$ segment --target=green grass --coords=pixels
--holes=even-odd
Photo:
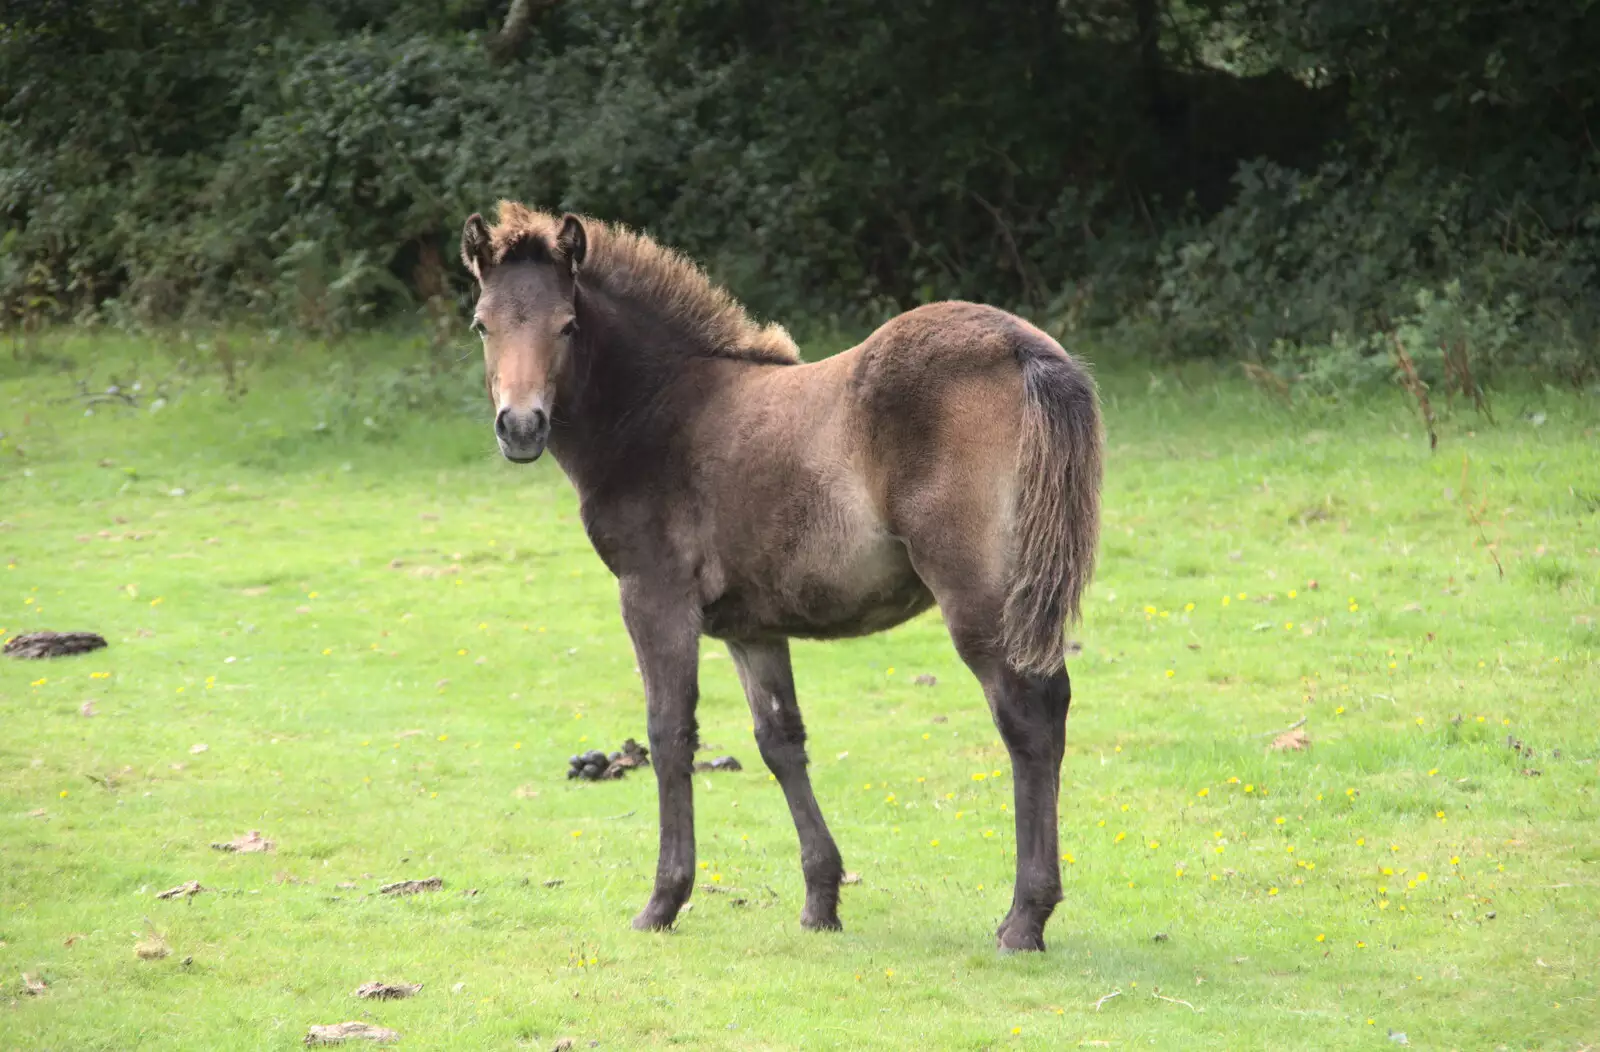
[[[348,347],[338,368],[318,351],[244,342],[249,393],[230,400],[203,347],[78,336],[48,344],[53,364],[0,366],[0,636],[44,628],[100,630],[111,648],[76,660],[0,663],[0,1049],[295,1048],[309,1025],[364,1017],[400,1030],[409,1048],[546,1048],[564,1034],[606,1048],[1390,1048],[1390,1029],[1418,1048],[1579,1048],[1599,1036],[1600,696],[1595,627],[1600,570],[1600,417],[1591,398],[1534,388],[1501,396],[1495,425],[1448,411],[1435,455],[1402,400],[1285,409],[1218,373],[1101,367],[1110,445],[1101,569],[1080,638],[1061,816],[1065,889],[1043,956],[997,956],[991,932],[1007,907],[1013,862],[1008,765],[981,698],[932,613],[876,638],[794,648],[818,795],[858,885],[844,889],[842,935],[802,933],[797,845],[781,795],[760,765],[730,661],[709,641],[703,650],[702,740],[746,769],[696,778],[702,890],[672,934],[630,931],[653,874],[655,788],[648,773],[601,785],[565,781],[568,754],[644,735],[642,699],[610,579],[583,538],[572,492],[549,460],[520,470],[492,456],[488,424],[466,361],[442,408],[406,410],[428,389],[375,342]],[[84,411],[75,380],[166,389],[165,407]],[[371,1005],[350,992],[375,977],[425,983],[416,999]],[[278,843],[272,854],[224,855],[208,846],[255,828]],[[380,883],[438,874],[446,889],[404,900],[376,895]],[[1304,718],[1308,751],[1269,752],[1272,734]],[[189,901],[156,901],[154,893],[193,878],[210,890]],[[149,925],[173,954],[142,962],[133,947]],[[43,997],[22,994],[23,971],[49,982]]]

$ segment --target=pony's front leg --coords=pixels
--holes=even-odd
[[[654,890],[648,903],[632,922],[637,930],[654,930],[670,927],[692,892],[695,864],[692,768],[697,741],[698,660],[699,614],[688,593],[634,578],[624,578],[621,583],[622,610],[644,681],[652,762],[658,784],[660,844]]]
[[[787,640],[762,643],[729,643],[729,647],[746,693],[761,755],[784,791],[800,841],[803,876],[806,884],[806,903],[800,919],[803,927],[814,930],[840,930],[837,908],[843,871],[841,856],[818,806],[807,771],[806,734],[796,697]]]

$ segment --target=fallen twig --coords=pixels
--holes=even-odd
[[[1104,1003],[1114,998],[1122,995],[1122,991],[1119,989],[1103,996],[1095,1002],[1094,1007],[1097,1012],[1100,1010]]]
[[[1202,1011],[1189,1002],[1185,1000],[1173,998],[1160,994],[1159,991],[1154,991],[1153,996],[1158,999],[1165,1001],[1182,1005],[1188,1007],[1194,1012],[1198,1013]]]
[[[604,820],[619,820],[631,817],[637,812],[634,810],[627,811],[629,812],[611,816],[606,816]]]
[[[1307,723],[1307,717],[1303,717],[1288,727],[1278,731],[1268,732],[1256,735],[1259,737],[1277,737],[1295,730],[1303,726]]]

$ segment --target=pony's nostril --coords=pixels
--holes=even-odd
[[[535,409],[532,414],[532,427],[535,434],[542,435],[545,433],[548,421],[547,415],[543,410]]]
[[[509,410],[503,409],[496,414],[494,426],[495,434],[499,439],[504,440],[509,437],[510,429],[508,423]]]

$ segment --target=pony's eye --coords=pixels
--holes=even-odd
[[[486,338],[487,331],[481,320],[474,318],[471,323],[470,327],[472,332],[482,338]]]
[[[577,331],[578,327],[577,320],[574,318],[568,321],[560,330],[560,335],[566,337],[570,337]]]

